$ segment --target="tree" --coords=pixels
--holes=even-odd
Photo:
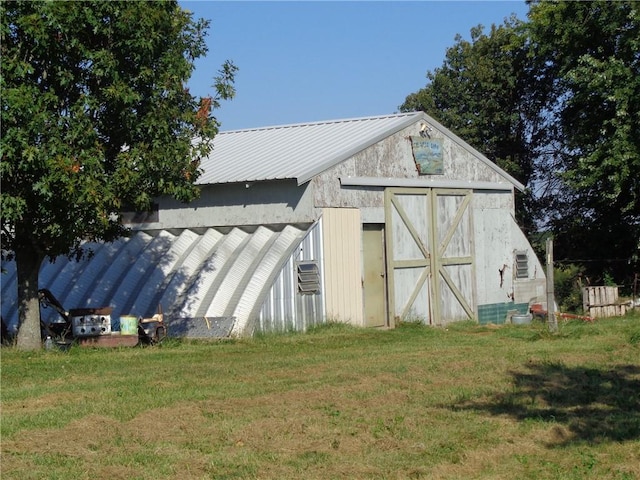
[[[585,276],[595,278],[608,274],[622,282],[638,270],[640,251],[640,137],[637,133],[640,123],[640,11],[637,1],[610,2],[598,0],[590,2],[531,2],[527,22],[510,20],[500,27],[493,27],[486,36],[479,26],[471,31],[471,43],[456,36],[456,44],[447,51],[443,66],[429,73],[427,87],[408,96],[400,110],[423,110],[435,117],[527,186],[528,194],[518,206],[518,219],[535,245],[535,230],[554,234],[554,256],[561,263],[584,263]]]
[[[540,132],[541,126],[537,120],[538,104],[529,89],[532,72],[529,65],[527,44],[522,22],[513,17],[500,26],[492,25],[487,35],[481,25],[472,29],[470,42],[457,35],[454,46],[448,49],[442,66],[427,73],[428,84],[417,92],[409,95],[400,107],[401,111],[421,110],[433,116],[525,185],[530,183],[534,174],[534,161],[541,137]],[[534,215],[531,196],[527,194],[519,205],[518,216],[521,224],[532,228]]]
[[[99,2],[42,2],[20,1],[1,3],[2,112],[0,166],[2,178],[1,209],[2,254],[17,261],[19,314],[18,347],[25,349],[40,348],[38,273],[42,260],[64,254],[80,258],[84,241],[111,241],[127,233],[120,220],[123,209],[148,210],[152,198],[167,194],[187,203],[199,194],[194,184],[200,172],[199,160],[208,153],[220,123],[211,115],[221,100],[234,97],[233,81],[236,67],[226,61],[215,80],[215,94],[198,100],[184,87],[192,72],[195,60],[206,53],[205,37],[209,21],[192,19],[192,14],[180,8],[176,1]]]
[[[640,95],[640,4],[632,1],[611,2],[598,0],[590,2],[534,2],[530,8],[528,28],[531,46],[531,57],[537,77],[537,88],[547,85],[545,109],[555,125],[554,135],[548,140],[561,146],[561,153],[555,160],[558,181],[557,198],[545,214],[556,237],[556,256],[561,259],[589,259],[592,276],[607,271],[621,281],[632,276],[640,249]]]

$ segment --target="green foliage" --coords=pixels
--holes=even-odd
[[[518,221],[530,237],[538,229],[553,233],[555,258],[569,260],[588,259],[584,274],[595,280],[606,270],[620,283],[628,282],[640,265],[637,260],[640,248],[640,138],[637,134],[640,117],[640,11],[637,3],[629,0],[616,2],[599,0],[590,2],[531,2],[527,23],[512,19],[484,34],[481,27],[472,28],[470,42],[456,36],[456,44],[448,50],[443,65],[428,74],[428,84],[418,92],[410,94],[400,108],[404,111],[423,110],[432,115],[526,185],[528,193],[517,206]]]
[[[493,25],[485,35],[482,25],[471,29],[471,41],[464,40],[460,35],[456,36],[455,45],[447,50],[443,66],[427,73],[429,82],[424,88],[408,96],[400,109],[404,111],[423,110],[441,122],[526,186],[532,181],[534,173],[534,156],[538,148],[541,137],[536,119],[538,104],[529,94],[528,87],[532,82],[532,72],[528,65],[526,37],[522,33],[523,23],[514,17],[497,26]],[[532,194],[528,191],[519,198],[517,213],[520,224],[527,230],[533,230],[535,211]]]
[[[583,306],[582,289],[583,268],[574,264],[568,264],[554,268],[554,289],[555,297],[561,312],[582,313]]]
[[[427,73],[428,85],[416,93],[409,95],[400,109],[404,111],[423,110],[435,116],[463,138],[481,151],[496,163],[526,183],[531,173],[531,167],[522,155],[527,153],[526,147],[524,113],[521,108],[522,100],[517,94],[522,91],[522,85],[527,82],[526,53],[523,37],[519,33],[522,23],[513,17],[501,26],[492,26],[489,33],[485,34],[481,25],[472,29],[470,43],[457,34],[455,45],[447,50],[443,66]]]
[[[207,52],[204,40],[208,23],[203,20],[195,21],[174,2],[2,2],[2,129],[0,170],[2,175],[2,243],[5,251],[28,246],[52,257],[74,250],[82,240],[111,240],[124,233],[118,217],[124,208],[147,209],[153,197],[169,194],[182,201],[192,200],[199,194],[193,183],[199,175],[199,160],[209,151],[219,123],[211,115],[212,99],[196,99],[184,87],[194,68],[193,61]],[[226,64],[217,94],[225,99],[233,95],[231,84],[235,67]],[[195,137],[202,139],[197,146],[191,144]]]
[[[636,130],[640,122],[640,12],[635,1],[612,2],[595,1],[591,2],[540,2],[533,5],[530,12],[529,33],[531,40],[531,58],[538,75],[537,87],[547,93],[546,108],[556,126],[548,141],[561,145],[563,154],[557,170],[560,192],[549,216],[556,235],[556,254],[561,257],[597,259],[601,262],[593,264],[592,276],[607,269],[620,283],[630,276],[636,266],[627,262],[637,251],[640,232],[640,143]]]
[[[206,53],[205,37],[209,21],[195,20],[174,1],[124,1],[44,2],[18,1],[0,3],[2,22],[0,34],[2,109],[1,113],[0,170],[2,181],[0,220],[3,253],[17,260],[21,325],[17,344],[27,334],[31,348],[38,344],[37,273],[42,260],[64,254],[81,256],[83,241],[111,241],[127,232],[120,220],[123,210],[148,210],[153,198],[166,195],[187,203],[199,195],[194,183],[200,174],[200,159],[208,154],[220,123],[211,114],[221,100],[234,96],[233,82],[236,67],[227,61],[215,81],[215,94],[206,98],[194,98],[185,87],[197,59]],[[22,331],[24,319],[29,318],[28,333]]]
[[[603,284],[606,286],[616,286],[616,284],[611,273],[607,271],[606,270],[603,274]]]

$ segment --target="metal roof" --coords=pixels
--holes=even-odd
[[[204,172],[198,180],[198,184],[228,183],[286,179],[295,179],[299,185],[308,181],[314,176],[348,158],[388,136],[412,124],[425,116],[421,111],[410,113],[348,119],[221,132],[214,139],[214,147],[212,153],[203,161],[201,166]]]
[[[236,183],[272,180],[295,179],[299,185],[306,183],[313,177],[387,137],[417,122],[425,122],[462,147],[514,185],[519,191],[524,191],[524,185],[499,167],[480,152],[424,112],[416,112],[277,126],[221,132],[214,138],[213,152],[201,162],[203,173],[196,183],[201,185],[223,183]]]

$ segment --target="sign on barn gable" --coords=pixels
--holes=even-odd
[[[433,139],[420,136],[411,136],[412,150],[417,169],[420,175],[440,175],[444,174],[444,167],[442,141],[441,139]]]

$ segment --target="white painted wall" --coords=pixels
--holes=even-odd
[[[136,230],[144,230],[223,227],[292,224],[309,224],[316,220],[319,214],[314,208],[310,184],[298,186],[294,180],[282,180],[249,184],[231,184],[209,185],[202,188],[200,198],[189,204],[184,204],[168,198],[159,198],[159,222],[134,225]]]
[[[496,192],[488,195],[474,193],[474,230],[476,246],[476,278],[479,305],[508,302],[526,303],[533,297],[545,295],[545,274],[541,264],[531,246],[514,219],[513,212],[513,196],[507,192],[501,193]],[[529,259],[529,279],[515,279],[515,255],[516,251],[526,251]]]

